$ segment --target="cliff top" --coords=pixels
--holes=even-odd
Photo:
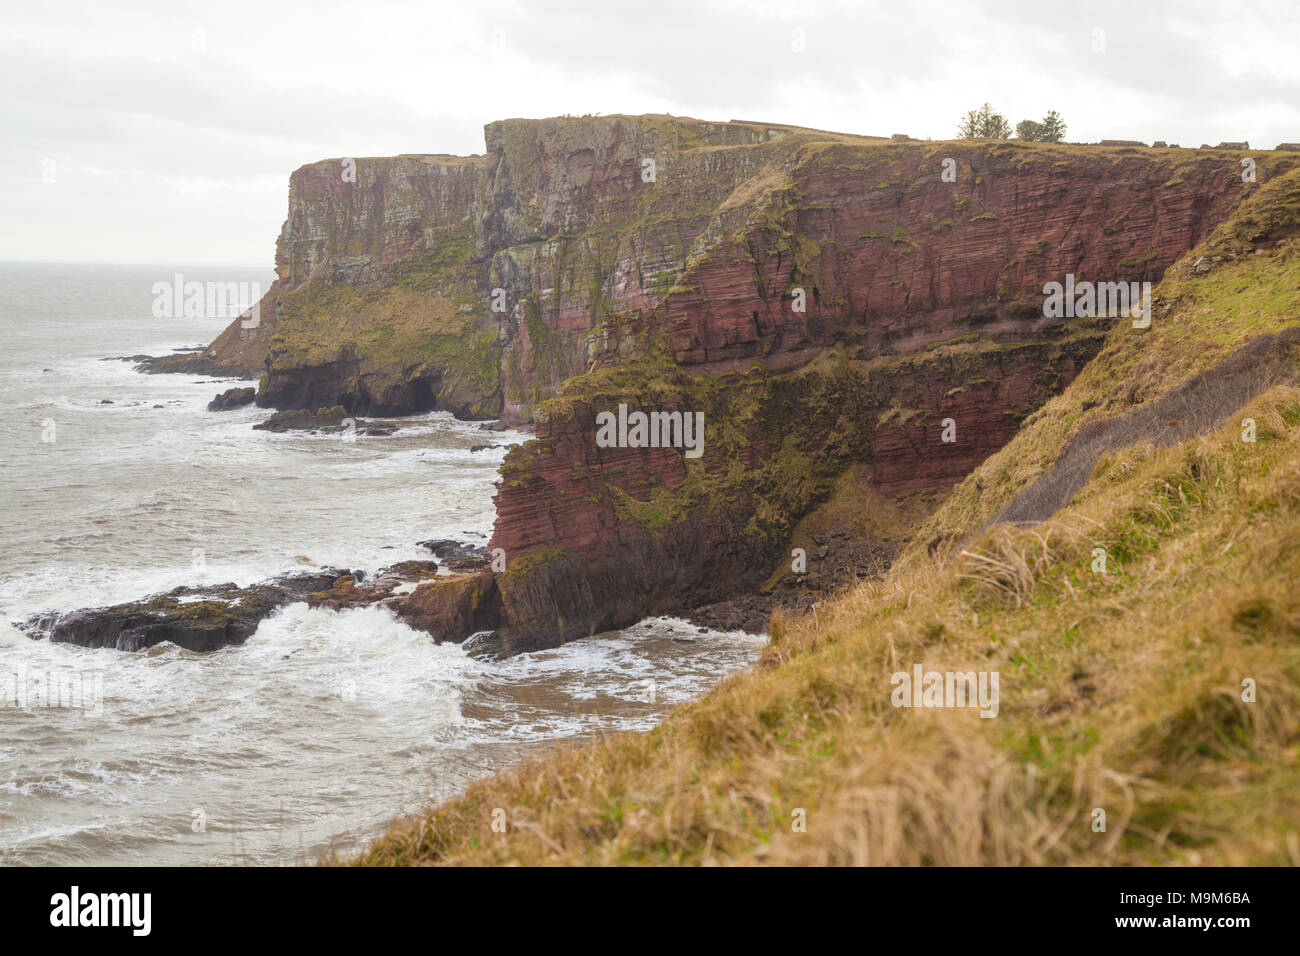
[[[742,119],[712,120],[668,114],[586,114],[535,118],[515,117],[492,120],[483,126],[489,154],[494,148],[545,142],[552,150],[579,149],[591,144],[631,138],[656,149],[677,151],[755,145],[777,141],[840,143],[868,146],[1004,145],[1029,149],[1085,150],[1089,152],[1122,153],[1162,150],[1201,155],[1208,153],[1270,153],[1276,150],[1247,148],[1244,144],[1224,142],[1214,147],[1167,146],[1161,141],[1151,146],[1137,141],[1104,140],[1099,143],[1068,142],[1055,144],[1006,140],[913,138],[902,133],[891,136],[827,130],[789,124]],[[330,157],[302,165],[296,172],[350,160],[369,163],[415,160],[431,165],[461,166],[482,165],[487,153],[463,155],[412,152],[392,156]]]

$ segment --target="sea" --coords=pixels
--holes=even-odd
[[[486,544],[495,519],[492,498],[505,448],[471,448],[526,441],[520,432],[489,432],[440,412],[402,418],[391,437],[254,431],[271,411],[250,406],[220,413],[205,410],[215,394],[247,382],[192,375],[144,374],[123,356],[164,354],[209,343],[231,320],[225,315],[176,317],[158,305],[157,287],[175,280],[269,287],[271,270],[215,267],[0,263],[0,865],[292,865],[359,851],[397,820],[455,796],[476,779],[554,748],[652,728],[669,710],[757,660],[765,637],[703,630],[679,619],[659,618],[543,651],[491,663],[409,628],[381,606],[335,611],[291,603],[264,620],[248,642],[202,655],[166,643],[137,653],[33,640],[15,624],[37,613],[110,605],[193,584],[252,584],[281,574],[330,567],[375,571],[399,561],[433,557],[417,542],[445,537]],[[18,689],[56,681],[96,690],[68,707]]]

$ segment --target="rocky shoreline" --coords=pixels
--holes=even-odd
[[[516,569],[495,564],[491,547],[455,537],[417,541],[433,559],[401,561],[370,576],[364,571],[329,568],[281,576],[243,588],[232,583],[182,587],[109,606],[44,612],[13,623],[31,638],[137,652],[168,641],[192,652],[209,652],[245,642],[267,616],[293,602],[337,610],[379,605],[388,608],[398,619],[438,641],[460,643],[474,656],[496,658],[552,647],[584,634],[552,627],[549,613],[534,613],[564,582],[553,581],[541,591],[518,585]],[[732,592],[722,600],[677,602],[656,612],[633,606],[601,616],[595,607],[584,624],[588,635],[623,627],[653,613],[677,614],[701,629],[765,634],[774,611],[796,614],[812,609],[824,597],[860,579],[879,576],[888,569],[894,550],[842,528],[809,537],[811,565]],[[403,423],[352,418],[343,406],[280,411],[249,427],[273,432],[340,433],[347,429],[366,436],[392,436]],[[140,372],[195,372],[188,349],[168,357],[128,356]],[[216,395],[207,407],[213,413],[250,405],[257,393],[252,387],[234,387]],[[478,425],[491,433],[510,427],[500,419]],[[507,447],[491,442],[472,446],[471,452]],[[538,564],[527,552],[519,563],[527,571]]]
[[[334,568],[315,572],[283,576],[244,588],[231,583],[208,586],[182,586],[167,592],[106,607],[40,613],[14,624],[30,637],[94,648],[113,648],[125,651],[139,651],[168,641],[189,651],[208,652],[248,640],[262,620],[281,607],[329,586],[342,573]]]
[[[517,628],[503,628],[496,573],[490,569],[491,555],[486,547],[453,538],[418,542],[439,560],[407,560],[382,569],[372,577],[359,570],[324,569],[307,573],[283,575],[245,588],[231,584],[188,586],[107,607],[45,612],[14,624],[31,638],[135,652],[169,641],[189,651],[208,652],[245,642],[268,615],[296,601],[337,611],[374,605],[385,606],[407,625],[430,635],[435,641],[464,644],[474,656],[498,658],[556,646],[548,636]],[[824,539],[814,573],[787,572],[770,587],[683,611],[679,616],[702,629],[765,634],[774,610],[795,614],[811,610],[823,598],[857,580],[882,575],[890,564],[877,553],[864,554],[845,531]]]

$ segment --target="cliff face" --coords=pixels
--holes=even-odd
[[[685,270],[692,253],[711,244],[709,231],[740,222],[723,207],[768,164],[783,161],[803,131],[752,124],[714,124],[668,117],[611,117],[580,120],[507,120],[486,126],[487,170],[479,229],[479,252],[490,260],[492,287],[504,289],[511,307],[502,322],[504,393],[503,415],[513,421],[530,421],[535,404],[554,395],[562,381],[602,363],[617,362],[643,353],[654,315]]]
[[[536,646],[726,596],[766,578],[783,554],[795,522],[825,501],[848,466],[866,466],[873,494],[949,487],[1009,439],[1022,419],[1071,380],[1116,321],[1044,319],[1042,285],[1067,275],[1104,282],[1154,281],[1256,187],[1242,182],[1237,154],[1216,151],[1086,147],[996,142],[905,143],[786,127],[650,116],[498,121],[485,127],[485,157],[407,156],[356,162],[353,182],[338,159],[297,170],[277,251],[278,281],[264,299],[259,329],[229,328],[203,358],[263,374],[259,403],[282,408],[342,405],[356,413],[397,413],[445,407],[462,416],[538,422],[538,439],[512,451],[503,469],[494,542],[510,562],[491,593],[507,647]],[[688,460],[679,448],[600,448],[595,441],[597,415],[624,403],[633,409],[705,412],[705,454]],[[1299,164],[1295,155],[1256,153],[1260,181]]]
[[[1107,332],[1103,322],[1083,322],[1051,341],[998,345],[975,335],[901,356],[877,356],[870,346],[848,339],[838,349],[795,373],[774,374],[761,367],[716,375],[690,374],[671,364],[634,363],[574,379],[541,412],[536,439],[512,450],[503,467],[492,547],[504,550],[509,563],[501,580],[502,634],[513,649],[548,645],[632,622],[648,615],[675,612],[725,599],[758,587],[777,568],[790,565],[789,543],[797,522],[829,498],[851,466],[866,465],[866,482],[849,491],[861,500],[952,486],[1012,436],[1025,416],[1062,389],[1096,352]],[[648,411],[699,410],[706,417],[704,452],[694,460],[675,448],[602,448],[597,442],[597,414],[622,404]],[[817,570],[817,555],[808,555],[808,570]]]
[[[1215,156],[1177,157],[1178,151],[1109,151],[1030,147],[1018,144],[870,146],[811,143],[797,151],[794,168],[760,219],[745,230],[737,243],[716,248],[688,271],[666,306],[670,347],[675,361],[709,371],[738,367],[760,355],[783,366],[795,365],[851,328],[865,329],[869,346],[882,353],[898,353],[971,329],[1018,340],[1043,335],[1042,285],[1067,273],[1098,281],[1154,280],[1245,195],[1232,163]],[[792,310],[794,288],[805,289],[806,313]],[[941,180],[947,162],[957,182]]]
[[[1244,195],[1234,157],[1216,151],[1109,149],[999,143],[906,143],[750,123],[708,123],[665,116],[496,121],[485,128],[485,157],[416,156],[325,161],[300,168],[291,179],[289,210],[276,250],[278,281],[264,298],[257,330],[233,323],[202,358],[267,379],[258,401],[279,408],[342,404],[355,412],[401,412],[444,406],[464,415],[526,421],[567,377],[643,355],[660,339],[680,365],[714,373],[760,359],[771,369],[798,367],[849,329],[866,329],[879,352],[901,352],[969,329],[1021,340],[1040,334],[1041,282],[1070,273],[1110,280],[1155,278]]]
[[[342,405],[355,413],[394,414],[445,407],[467,416],[491,415],[499,402],[500,376],[495,364],[493,323],[480,315],[481,268],[473,259],[473,216],[482,180],[483,157],[403,156],[383,159],[327,160],[300,168],[291,177],[288,215],[276,247],[276,280],[260,302],[260,323],[251,330],[233,322],[203,356],[262,379],[258,404],[285,409]]]
[[[688,258],[743,221],[749,206],[767,199],[759,192],[737,198],[746,185],[812,135],[837,142],[867,139],[756,124],[712,123],[668,117],[609,117],[605,118],[499,121],[486,126],[487,155],[480,157],[418,156],[355,160],[350,174],[345,160],[328,160],[300,168],[291,178],[289,213],[276,247],[277,281],[263,298],[256,330],[235,322],[200,357],[206,362],[265,378],[258,402],[278,409],[339,404],[354,412],[393,413],[443,407],[467,416],[529,421],[536,403],[552,396],[562,381],[601,362],[617,361],[645,351],[643,315],[660,305],[686,267]],[[673,185],[656,189],[667,175]]]

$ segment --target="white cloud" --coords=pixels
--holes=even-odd
[[[1165,6],[1108,0],[1087,5],[1005,1],[892,3],[659,0],[655,3],[531,2],[444,3],[335,0],[207,3],[153,1],[109,9],[98,3],[9,6],[0,15],[0,167],[8,171],[9,201],[0,206],[0,258],[270,262],[292,169],[320,158],[422,152],[481,153],[483,124],[502,117],[595,113],[668,112],[714,119],[745,118],[887,135],[950,137],[961,112],[988,100],[1014,121],[1058,109],[1069,123],[1071,139],[1130,138],[1184,143],[1247,139],[1257,146],[1300,140],[1300,63],[1291,49],[1300,30],[1300,9],[1281,1],[1191,0]],[[1092,52],[1093,29],[1106,30],[1106,53]],[[793,29],[803,30],[807,51],[791,50]],[[56,182],[42,180],[49,158],[58,160]]]

